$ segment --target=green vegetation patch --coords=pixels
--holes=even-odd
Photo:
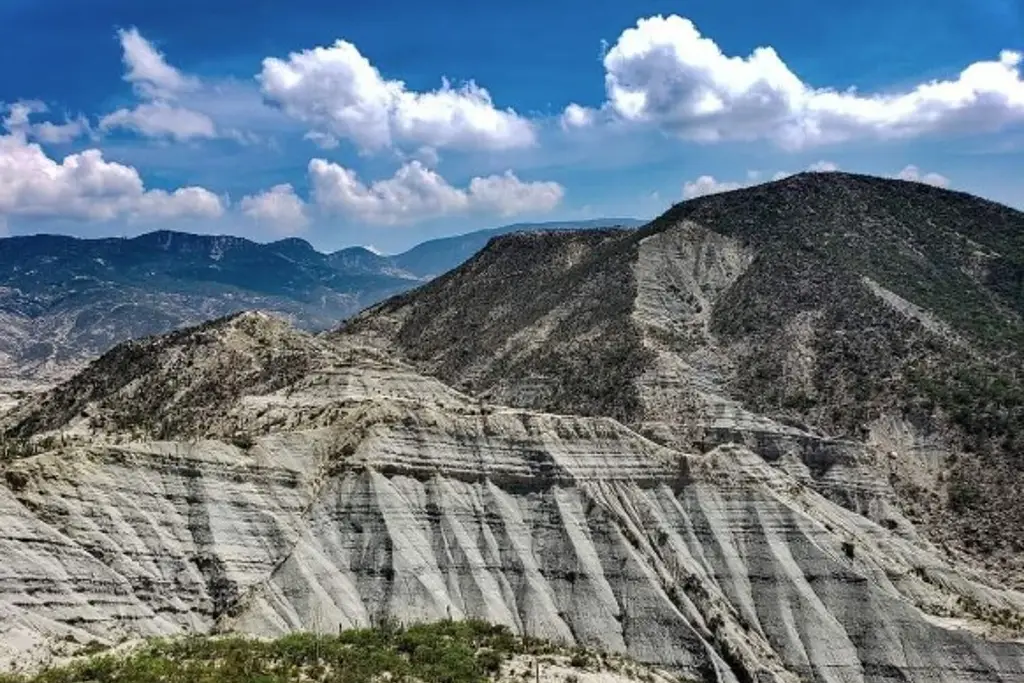
[[[514,636],[508,628],[477,621],[464,621],[399,627],[386,625],[378,628],[343,631],[335,637],[303,633],[290,635],[272,642],[236,636],[216,638],[197,636],[171,640],[156,640],[128,653],[99,655],[31,676],[0,675],[0,683],[206,683],[272,683],[300,681],[351,683],[414,681],[425,683],[483,683],[498,673],[503,663],[515,654],[545,655],[556,651],[555,646],[542,641]]]

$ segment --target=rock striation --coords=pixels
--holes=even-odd
[[[919,184],[840,173],[809,173],[747,189],[681,203],[639,231],[548,232],[500,237],[464,266],[411,293],[389,299],[345,323],[335,336],[360,338],[461,389],[500,403],[558,413],[612,417],[670,448],[703,452],[722,444],[739,442],[835,501],[878,522],[902,528],[904,516],[949,552],[964,553],[1012,585],[1024,586],[1024,504],[1014,492],[1024,485],[1019,460],[1024,447],[1024,304],[1018,284],[1024,269],[1024,214],[974,197]]]
[[[738,441],[695,453],[662,445],[611,418],[561,415],[484,403],[354,340],[332,340],[296,331],[263,314],[242,314],[169,337],[136,343],[138,376],[105,382],[106,373],[127,371],[114,351],[92,365],[85,375],[9,414],[7,428],[42,451],[7,460],[0,489],[0,547],[6,560],[0,573],[0,653],[8,665],[39,662],[83,644],[189,632],[239,631],[268,637],[303,628],[327,631],[382,622],[471,617],[509,625],[516,632],[600,648],[707,681],[1011,681],[1024,679],[1024,595],[998,586],[985,574],[954,563],[909,525],[892,530],[837,504]],[[195,392],[184,411],[197,417],[167,426],[108,421],[90,431],[81,413],[114,414],[140,399],[136,386],[159,392],[175,370],[183,396],[221,367],[238,368],[240,356],[250,360],[229,396]],[[297,354],[308,360],[279,379],[272,371]]]

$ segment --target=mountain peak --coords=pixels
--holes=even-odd
[[[679,203],[640,231],[547,231],[498,237],[466,264],[416,291],[389,300],[356,317],[337,334],[380,340],[419,368],[452,385],[500,403],[556,413],[611,416],[672,447],[700,452],[723,440],[780,441],[770,448],[805,459],[813,480],[837,468],[848,442],[866,450],[904,430],[950,459],[928,478],[929,503],[902,501],[933,539],[972,551],[1024,584],[1024,573],[1012,551],[982,551],[978,538],[991,538],[984,548],[1024,548],[1024,532],[998,521],[1009,511],[1024,519],[1024,502],[1004,490],[1007,481],[1024,488],[1016,455],[1024,446],[1024,347],[1024,213],[961,193],[916,183],[836,172],[800,174],[780,181]],[[912,451],[895,450],[905,460],[893,477],[899,487],[919,486]],[[824,479],[815,485],[848,506],[868,491],[828,492]],[[956,457],[966,447],[973,457]]]

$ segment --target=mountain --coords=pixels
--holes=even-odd
[[[304,241],[293,239],[265,245],[234,237],[213,237],[161,231],[130,239],[84,240],[60,236],[13,237],[0,241],[0,375],[44,381],[62,377],[123,340],[158,333],[244,309],[257,308],[279,312],[306,328],[326,328],[371,302],[419,283],[415,280],[391,274],[340,269]]]
[[[291,631],[472,618],[506,626],[515,633],[614,652],[690,679],[726,683],[820,681],[1024,681],[1024,593],[1019,591],[1018,505],[999,482],[1013,473],[1017,345],[1013,287],[1021,214],[965,195],[862,176],[823,173],[682,204],[640,230],[532,231],[494,238],[466,264],[432,282],[373,307],[331,332],[312,335],[264,313],[244,313],[115,347],[61,386],[23,401],[0,419],[0,544],[5,560],[0,595],[0,662],[25,668],[96,640],[105,646],[162,634],[235,632],[275,638]],[[975,433],[954,408],[963,402],[992,431]],[[958,382],[997,361],[1002,374]],[[966,313],[951,296],[991,307]]]
[[[629,218],[601,218],[572,222],[522,223],[472,232],[467,234],[427,241],[391,258],[396,267],[425,279],[433,278],[456,267],[484,247],[491,238],[515,232],[531,232],[539,230],[566,229],[581,230],[616,226],[627,228],[638,227],[646,222]]]
[[[51,235],[0,239],[0,375],[9,385],[60,380],[121,341],[164,332],[243,310],[260,309],[280,314],[306,329],[325,329],[370,304],[419,284],[426,278],[456,265],[487,241],[476,233],[429,244],[396,257],[383,257],[359,246],[323,255],[302,239],[290,238],[263,245],[239,237],[220,237],[161,231],[130,239],[87,240]],[[493,229],[486,234],[538,227],[523,225]]]
[[[682,203],[639,231],[543,232],[499,238],[463,266],[417,291],[388,300],[351,320],[341,333],[363,335],[442,381],[498,403],[558,413],[613,417],[668,447],[702,451],[739,438],[839,502],[884,524],[896,524],[885,496],[892,487],[894,505],[937,543],[967,554],[1015,585],[1024,586],[1024,502],[1015,494],[1024,484],[1024,254],[1024,214],[971,196],[916,183],[837,173],[812,174]],[[860,470],[858,487],[833,482],[839,469]],[[766,433],[785,430],[785,443]]]

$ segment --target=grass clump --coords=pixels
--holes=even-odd
[[[300,632],[270,642],[237,636],[214,638],[197,636],[171,640],[156,640],[126,654],[102,654],[29,676],[0,674],[0,683],[198,683],[283,683],[287,682],[374,683],[406,681],[422,683],[483,683],[499,672],[503,663],[515,654],[543,654],[554,651],[554,646],[529,638],[516,637],[508,628],[477,621],[443,622],[405,627],[387,625],[376,628],[344,631],[333,637]]]

